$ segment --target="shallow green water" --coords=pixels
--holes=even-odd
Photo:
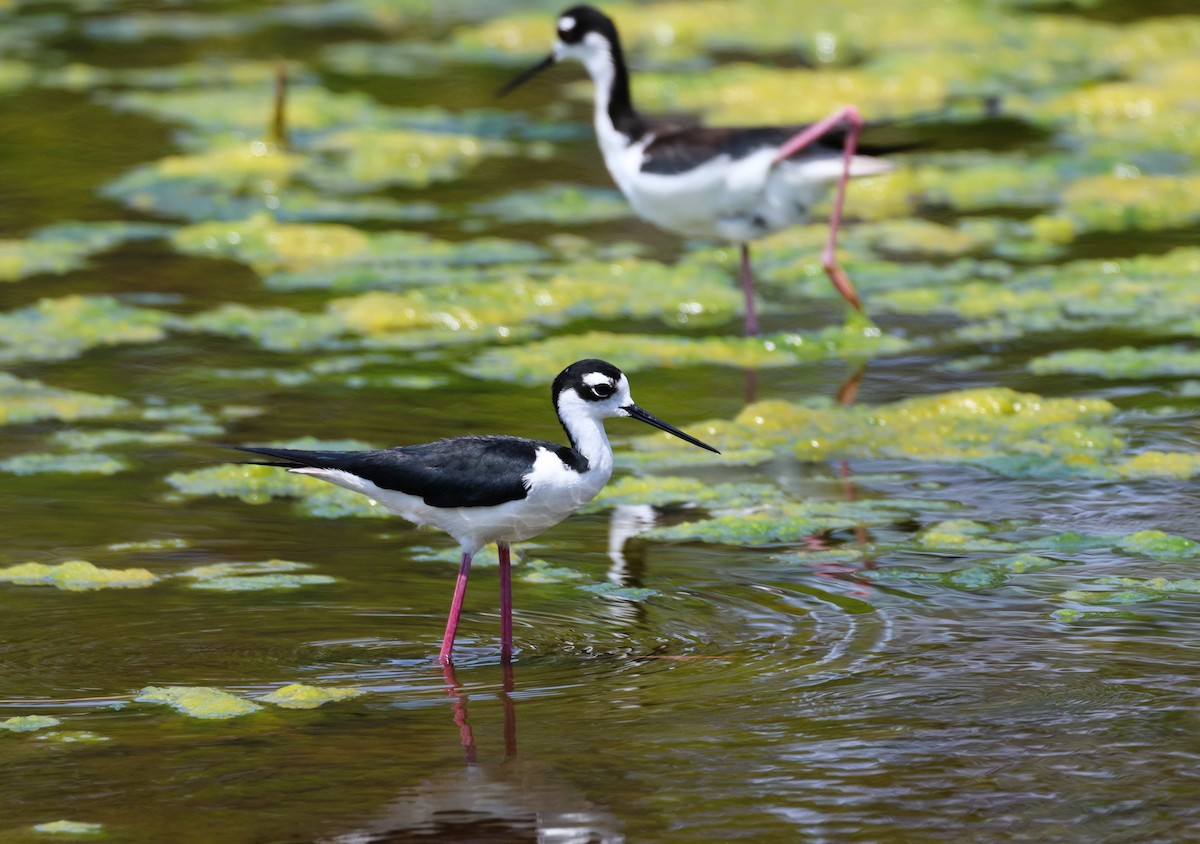
[[[790,3],[614,6],[642,79],[634,93],[658,109],[709,108],[716,120],[817,118],[843,95],[930,145],[899,156],[896,174],[855,186],[842,249],[878,329],[848,323],[816,264],[825,228],[818,222],[757,245],[765,341],[743,342],[732,252],[655,231],[626,213],[593,146],[578,68],[562,68],[497,106],[490,92],[549,45],[557,4],[474,3],[0,2],[0,513],[0,840],[165,841],[668,841],[1190,841],[1200,832],[1196,544],[1200,206],[1196,186],[1200,18],[1184,3],[853,2],[803,10]],[[515,663],[500,664],[495,565],[477,561],[453,673],[434,664],[457,563],[454,544],[323,487],[221,465],[220,444],[317,439],[387,445],[486,431],[558,439],[547,383],[567,362],[597,353],[627,369],[639,404],[723,448],[720,459],[612,421],[620,472],[597,504],[519,549]],[[272,79],[280,56],[290,61],[290,151],[268,143]],[[300,710],[260,699],[293,683],[365,692]],[[172,686],[221,689],[221,719],[171,708]],[[39,832],[57,820],[102,826]]]

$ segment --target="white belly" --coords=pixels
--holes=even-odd
[[[771,164],[775,151],[767,149],[736,161],[724,155],[684,173],[665,175],[641,173],[641,144],[605,156],[607,168],[637,214],[655,225],[676,233],[739,243],[751,241],[808,221],[812,207],[822,200],[841,175],[842,158],[836,154]],[[852,160],[851,175],[856,176],[885,172],[891,167],[880,159],[858,156]]]
[[[432,507],[420,497],[382,488],[369,481],[343,471],[306,468],[289,470],[297,473],[310,475],[369,497],[390,511],[416,524],[433,526],[451,535],[471,554],[490,542],[515,542],[531,538],[559,523],[593,498],[608,481],[612,470],[612,459],[598,461],[587,472],[578,473],[566,468],[556,456],[543,449],[538,452],[532,471],[526,475],[527,497],[493,506],[465,507]]]

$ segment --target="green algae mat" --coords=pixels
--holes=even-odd
[[[905,0],[612,2],[641,108],[725,125],[808,122],[854,102],[880,143],[901,145],[892,173],[851,184],[839,256],[866,301],[865,317],[846,314],[819,266],[829,210],[754,246],[762,336],[743,338],[736,248],[662,233],[637,219],[605,171],[591,129],[591,88],[578,65],[562,65],[499,102],[493,92],[552,48],[559,3],[309,0],[299,3],[0,0],[0,632],[0,840],[145,842],[466,840],[959,842],[965,828],[979,841],[1188,841],[1200,835],[1194,784],[1200,624],[1200,95],[1200,12],[1185,0]],[[434,663],[460,553],[444,534],[412,527],[361,495],[240,459],[232,444],[355,450],[490,432],[562,440],[547,397],[557,371],[588,356],[609,359],[629,374],[637,403],[721,449],[719,457],[615,418],[607,424],[618,458],[613,482],[577,516],[514,550],[516,660],[500,663],[496,552],[478,554],[452,670]]]

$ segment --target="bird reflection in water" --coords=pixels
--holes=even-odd
[[[466,764],[446,770],[405,788],[399,797],[359,828],[322,840],[328,844],[397,844],[401,842],[533,842],[548,841],[584,844],[620,844],[625,841],[620,822],[611,811],[591,802],[570,786],[570,778],[529,758],[518,758],[517,745],[514,663],[502,659],[499,698],[502,707],[504,753],[501,761],[480,760],[480,753],[469,718],[469,697],[451,664],[441,668]]]

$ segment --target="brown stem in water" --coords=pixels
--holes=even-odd
[[[286,62],[281,60],[276,64],[273,109],[269,133],[270,141],[282,150],[288,148],[286,112],[288,81],[288,70]]]

